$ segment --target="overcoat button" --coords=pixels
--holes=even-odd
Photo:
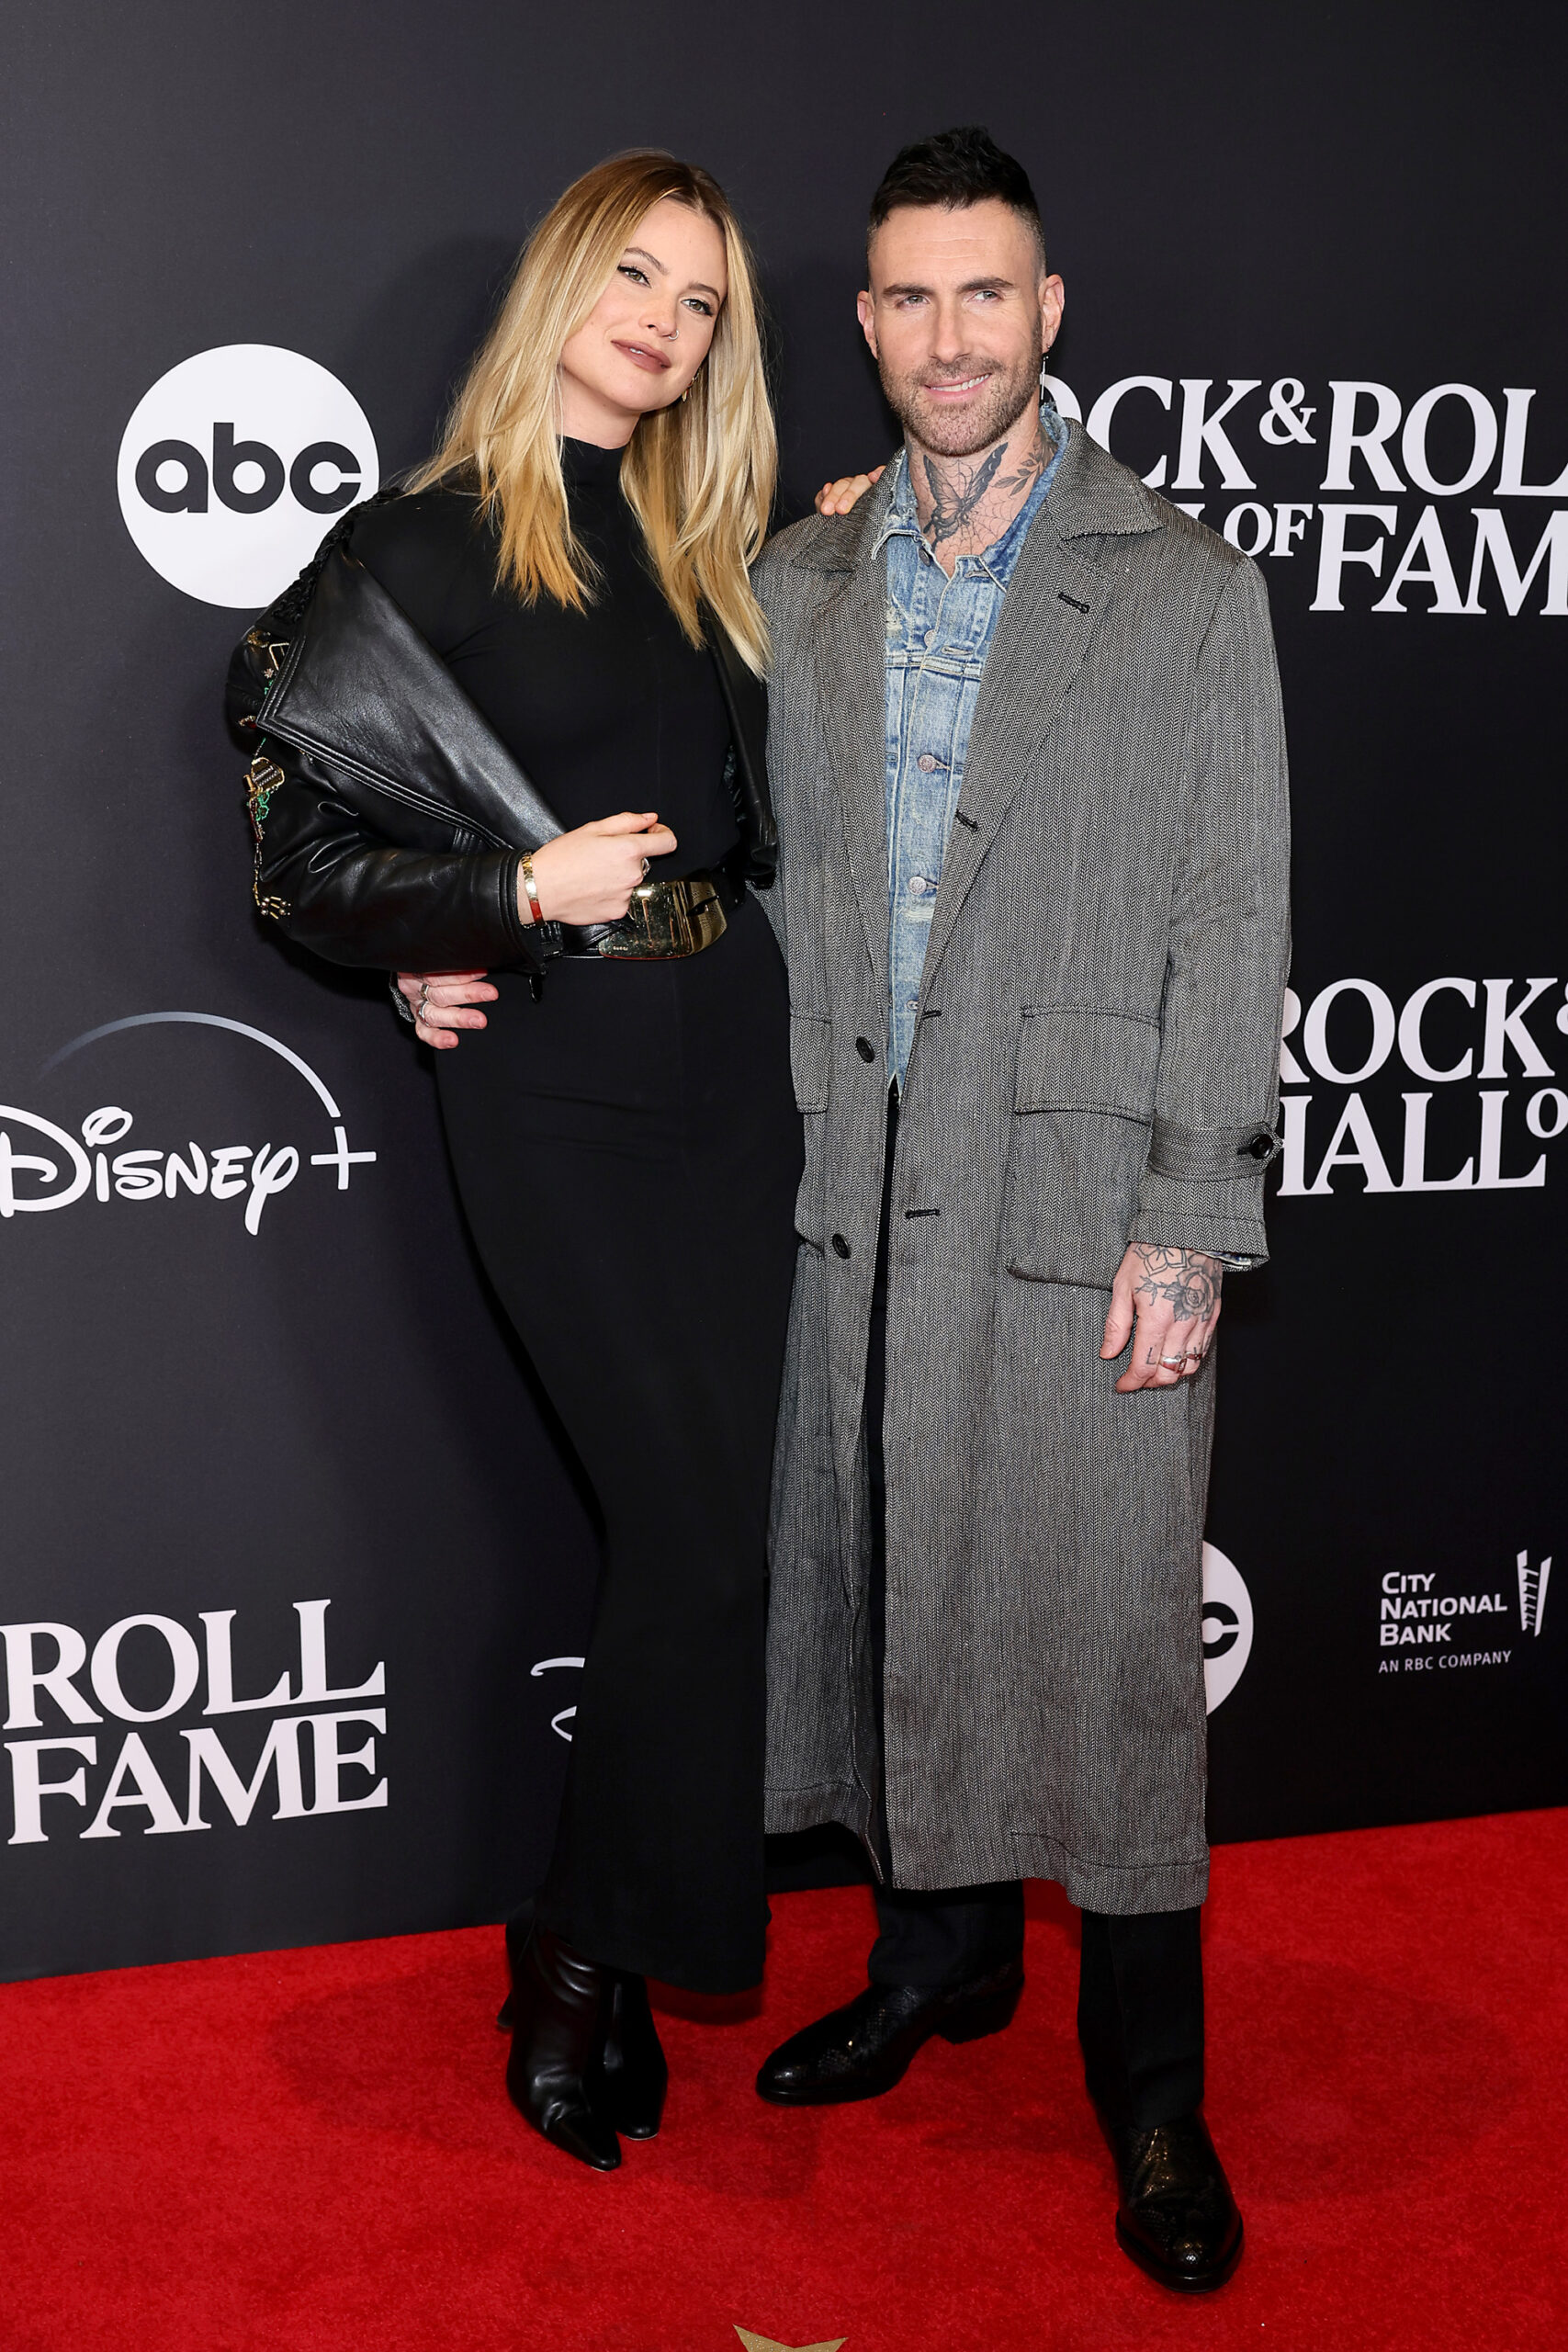
[[[856,1050],[863,1061],[868,1064],[872,1063],[875,1057],[874,1048],[871,1042],[863,1035],[855,1040]]]
[[[1260,1162],[1270,1159],[1276,1148],[1277,1136],[1269,1131],[1261,1131],[1241,1148],[1238,1156],[1250,1156]]]
[[[831,1237],[831,1246],[835,1253],[842,1260],[847,1260],[851,1255],[851,1244],[841,1233],[834,1233]]]

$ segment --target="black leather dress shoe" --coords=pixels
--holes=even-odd
[[[1186,2292],[1220,2287],[1235,2270],[1243,2248],[1243,2224],[1222,2165],[1201,2117],[1195,2112],[1139,2132],[1102,2122],[1117,2162],[1122,2197],[1115,2225],[1117,2241],[1131,2258],[1160,2283]]]
[[[918,2051],[935,2034],[956,2044],[1002,2030],[1014,2013],[1023,1983],[1021,1962],[1014,1961],[996,1972],[962,1986],[939,1989],[871,1984],[853,2000],[803,2030],[774,2051],[759,2072],[756,2086],[761,2098],[783,2106],[845,2103],[880,2096],[899,2082]]]
[[[645,1977],[619,1970],[606,1973],[608,1983],[599,2048],[585,2081],[592,2105],[624,2136],[640,2140],[653,2138],[660,2129],[668,2083],[668,2066],[650,2009]]]
[[[601,2045],[608,1973],[548,1931],[536,1926],[516,1969],[512,1996],[513,2041],[505,2077],[509,2098],[528,2122],[554,2144],[592,2168],[605,2171],[618,2167],[622,2154],[614,2125],[595,2109],[587,2084]]]

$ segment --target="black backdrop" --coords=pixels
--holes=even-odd
[[[1210,1537],[1214,1836],[1228,1838],[1562,1801],[1563,1598],[1551,1589],[1562,1385],[1549,1237],[1567,1174],[1560,867],[1552,855],[1562,730],[1549,677],[1568,622],[1568,440],[1556,107],[1566,42],[1555,6],[583,6],[277,0],[266,11],[33,0],[7,10],[3,41],[8,324],[3,354],[5,984],[0,1178],[6,1400],[0,1419],[10,1811],[0,1810],[0,1973],[16,1975],[493,1918],[538,1871],[557,1796],[593,1569],[592,1532],[469,1261],[446,1172],[429,1075],[378,990],[278,951],[252,915],[237,763],[218,718],[219,679],[277,528],[276,586],[347,482],[415,460],[523,232],[563,183],[605,152],[651,140],[705,161],[730,187],[760,244],[779,337],[786,515],[831,471],[883,455],[889,430],[852,319],[865,199],[890,152],[921,130],[981,118],[1031,168],[1070,303],[1054,361],[1068,401],[1097,423],[1119,453],[1264,556],[1285,673],[1299,838],[1290,1131],[1272,1266],[1227,1299]]]

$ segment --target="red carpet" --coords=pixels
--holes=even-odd
[[[737,2325],[782,2345],[884,2352],[1102,2352],[1119,2346],[1466,2349],[1554,2346],[1568,2311],[1562,2248],[1568,1813],[1550,1813],[1234,1848],[1217,1854],[1208,1937],[1212,2058],[1209,2115],[1247,2218],[1248,2253],[1228,2289],[1189,2304],[1145,2281],[1113,2247],[1110,2169],[1083,2100],[1074,2053],[1072,1917],[1052,1891],[1035,1890],[1025,2003],[1008,2034],[965,2049],[932,2044],[897,2092],[869,2107],[795,2114],[763,2108],[750,2077],[772,2041],[861,1982],[870,1909],[859,1889],[779,1899],[765,2011],[716,2023],[665,2015],[674,2079],[665,2132],[606,2178],[579,2171],[513,2119],[501,2090],[501,1936],[487,1929],[0,1987],[4,2189],[0,2206],[0,2352],[738,2352]]]

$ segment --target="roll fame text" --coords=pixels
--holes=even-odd
[[[239,1696],[234,1608],[197,1611],[198,1631],[157,1611],[126,1616],[107,1627],[93,1642],[70,1623],[37,1620],[1,1626],[6,1678],[6,1746],[10,1770],[13,1847],[37,1846],[73,1832],[83,1841],[116,1839],[128,1832],[160,1836],[199,1832],[226,1820],[243,1828],[258,1820],[289,1821],[386,1808],[389,1798],[376,1744],[387,1730],[386,1698],[385,1661],[362,1677],[335,1679],[328,1662],[327,1599],[296,1602],[295,1661],[265,1693]],[[271,1721],[245,1727],[226,1719],[258,1715]],[[116,1723],[160,1729],[118,1733]]]
[[[1061,413],[1082,421],[1092,437],[1141,470],[1143,480],[1248,555],[1279,562],[1301,558],[1314,569],[1310,612],[1568,617],[1568,414],[1545,415],[1533,388],[1441,383],[1411,394],[1371,379],[1181,379],[1151,374],[1126,376],[1102,390],[1086,410],[1068,382],[1046,378]]]

